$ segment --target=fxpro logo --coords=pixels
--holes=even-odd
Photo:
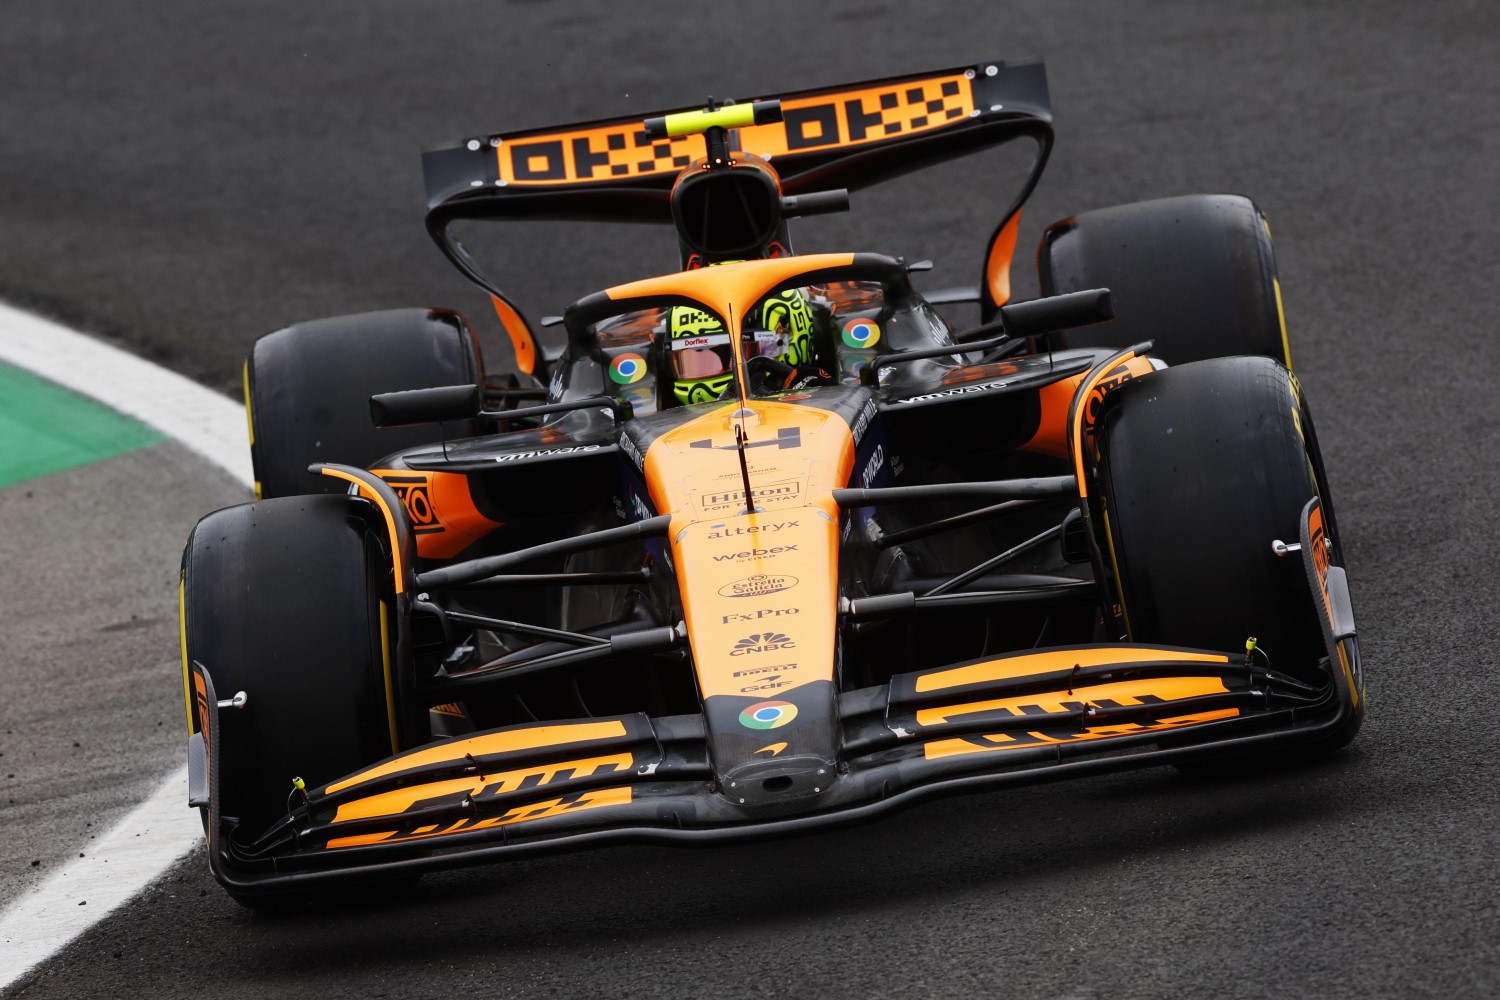
[[[754,653],[762,653],[796,648],[795,642],[787,635],[779,632],[765,632],[767,633],[752,634],[736,642],[729,655],[734,656],[742,656]]]
[[[795,576],[771,574],[755,574],[743,580],[733,582],[719,589],[718,594],[724,597],[742,598],[747,597],[759,597],[781,592],[795,587],[799,581]]]
[[[799,526],[799,521],[792,521],[760,525],[728,527],[722,524],[711,526],[715,529],[706,538],[714,539],[740,536],[750,534],[776,532],[788,528],[794,528]]]
[[[754,548],[735,553],[713,556],[714,560],[719,562],[732,561],[742,561],[796,551],[799,545],[775,546],[767,548]]]
[[[800,481],[792,480],[753,488],[751,495],[756,502],[775,501],[796,498],[800,493]],[[745,493],[742,489],[724,492],[706,493],[699,496],[700,504],[705,511],[723,510],[739,506],[745,503]]]
[[[800,608],[789,608],[787,609],[762,609],[745,613],[733,613],[721,616],[721,624],[728,624],[732,622],[751,622],[766,618],[777,618],[787,616],[794,616],[800,613]]]

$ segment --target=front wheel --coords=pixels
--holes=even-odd
[[[1250,636],[1275,670],[1314,682],[1326,681],[1325,644],[1301,557],[1275,554],[1273,542],[1295,542],[1300,536],[1300,515],[1308,500],[1325,492],[1315,470],[1320,467],[1309,418],[1292,375],[1279,363],[1268,358],[1238,357],[1203,361],[1159,371],[1128,382],[1106,398],[1099,422],[1103,517],[1127,631],[1133,641],[1231,651],[1242,650]],[[1340,746],[1354,736],[1352,730],[1335,742]],[[1312,752],[1336,749],[1324,744]]]
[[[367,501],[345,495],[322,495],[261,501],[220,510],[202,518],[188,539],[182,562],[183,639],[185,660],[203,663],[221,699],[243,690],[248,697],[244,709],[219,711],[218,783],[221,814],[242,841],[252,840],[286,814],[295,776],[314,788],[391,755],[397,749],[391,573],[375,515]]]

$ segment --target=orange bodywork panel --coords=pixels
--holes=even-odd
[[[1018,208],[997,234],[987,254],[985,272],[987,290],[992,301],[997,306],[1007,304],[1011,295],[1011,267],[1018,236],[1019,225],[1022,212]]]
[[[915,714],[916,725],[927,728],[963,721],[965,716],[1002,714],[1018,718],[1047,713],[1063,714],[1087,705],[1160,706],[1163,715],[1152,721],[1103,723],[1074,730],[1061,730],[1038,718],[1037,730],[1003,732],[932,740],[923,746],[924,757],[930,759],[1035,746],[1105,739],[1236,717],[1241,713],[1235,708],[1199,710],[1173,717],[1170,703],[1228,693],[1223,680],[1213,676],[1168,676],[1120,680],[1052,691],[918,709]],[[1229,655],[1167,648],[1106,646],[1039,651],[927,673],[916,678],[915,691],[922,693],[1088,667],[1118,665],[1125,671],[1135,664],[1177,661],[1184,663],[1229,664]]]
[[[1133,664],[1169,661],[1229,663],[1228,655],[1160,648],[1099,646],[1079,649],[1060,649],[1006,657],[990,661],[926,673],[916,679],[915,690],[924,693],[976,684],[999,681],[1076,667],[1087,667],[1115,664],[1124,669]]]
[[[1178,717],[1165,718],[1153,723],[1126,723],[1093,727],[1089,727],[1080,732],[1064,735],[1040,732],[986,734],[978,737],[966,737],[932,741],[924,746],[924,756],[928,759],[1032,747],[1042,744],[1059,744],[1098,740],[1175,728],[1236,717],[1240,714],[1238,709],[1228,708],[1195,713]]]
[[[671,545],[702,697],[746,694],[760,677],[775,673],[777,688],[793,688],[815,681],[832,681],[835,656],[839,512],[831,491],[846,485],[854,464],[854,441],[847,421],[831,411],[754,399],[745,417],[735,417],[739,404],[727,404],[675,429],[653,442],[645,457],[645,477],[656,509],[673,514]],[[735,426],[743,422],[748,441],[746,452],[755,511],[747,514],[742,474],[735,442]]]
[[[448,740],[380,763],[327,786],[325,793],[330,794],[409,769],[464,759],[465,755],[480,756],[626,736],[625,726],[617,719],[598,722],[563,724],[481,734],[457,740]]]
[[[500,323],[512,346],[517,370],[527,375],[534,374],[537,358],[537,349],[534,337],[528,325],[515,308],[502,298],[492,293],[490,297]]]
[[[1223,682],[1217,678],[1188,677],[1184,678],[1158,678],[1094,685],[1074,693],[1059,691],[917,710],[916,719],[922,726],[933,726],[957,720],[966,715],[1003,711],[1016,716],[1024,716],[1023,707],[1039,707],[1047,711],[1060,713],[1068,710],[1064,702],[1108,700],[1123,704],[1142,704],[1139,698],[1144,695],[1169,701],[1227,692]]]
[[[407,470],[373,469],[373,473],[390,485],[404,504],[412,527],[419,556],[432,559],[452,558],[469,545],[501,526],[501,522],[493,520],[480,513],[473,500],[468,476],[464,474]]]
[[[569,812],[630,802],[633,794],[628,786],[568,792],[569,782],[615,774],[627,777],[637,761],[631,752],[602,753],[590,757],[585,750],[582,756],[487,773],[479,771],[453,778],[410,784],[339,803],[332,824],[390,818],[392,828],[332,837],[326,846],[336,848],[398,842],[491,828]],[[440,742],[388,760],[327,786],[322,794],[333,794],[413,769],[443,765],[501,753],[559,748],[590,741],[613,739],[626,734],[625,726],[618,719],[595,722],[567,723],[488,733]],[[412,828],[402,817],[437,800],[481,801],[526,787],[544,788],[555,784],[558,797],[519,805],[498,815],[481,818],[473,816]]]
[[[1038,428],[1031,438],[1020,449],[1066,459],[1070,455],[1068,417],[1074,397],[1090,373],[1086,372],[1045,386],[1038,393],[1041,412]],[[1149,359],[1132,356],[1105,374],[1093,384],[1082,413],[1086,435],[1090,436],[1104,396],[1124,382],[1154,370]]]
[[[677,294],[687,296],[713,308],[722,315],[728,316],[737,305],[743,313],[760,300],[769,289],[800,274],[829,268],[850,266],[856,256],[851,253],[826,253],[737,262],[663,275],[614,286],[604,291],[611,300]]]
[[[403,834],[396,830],[351,835],[346,837],[331,838],[326,844],[330,849],[410,841],[451,834],[471,832],[605,806],[625,804],[632,800],[633,793],[630,787],[613,787],[560,796],[553,799],[516,806],[499,816],[477,819],[461,819],[450,823],[434,824],[418,828],[410,833]]]

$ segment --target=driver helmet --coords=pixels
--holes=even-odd
[[[672,394],[680,404],[711,402],[720,398],[733,381],[732,356],[727,330],[719,317],[693,306],[675,306],[668,308],[667,345],[673,372]],[[768,296],[747,318],[742,334],[745,361],[758,357],[770,357],[794,367],[812,362],[814,353],[813,340],[814,316],[808,296],[798,288]]]

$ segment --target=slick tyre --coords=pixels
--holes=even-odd
[[[1038,256],[1040,287],[1045,296],[1107,286],[1113,294],[1115,317],[1111,322],[1054,335],[1054,346],[1124,348],[1143,341],[1154,341],[1153,353],[1174,366],[1216,357],[1247,355],[1272,358],[1291,368],[1268,224],[1255,204],[1245,197],[1225,195],[1194,195],[1123,205],[1085,213],[1051,225],[1043,235]]]
[[[1303,412],[1289,372],[1274,360],[1248,357],[1212,360],[1161,370],[1127,383],[1106,397],[1099,423],[1104,514],[1129,634],[1134,641],[1236,651],[1253,635],[1276,669],[1317,680],[1323,640],[1300,558],[1276,557],[1271,543],[1298,539],[1300,511],[1319,490],[1303,431]]]
[[[394,650],[390,564],[375,523],[378,517],[367,501],[348,496],[308,496],[261,501],[220,510],[201,519],[187,541],[182,564],[184,656],[205,666],[221,699],[243,690],[248,698],[243,709],[219,711],[219,785],[221,815],[238,819],[237,840],[251,841],[286,813],[294,776],[313,788],[393,754],[395,706],[388,702],[389,651]]]
[[[477,431],[474,420],[381,429],[370,423],[369,397],[376,393],[451,385],[483,384],[484,370],[477,342],[466,320],[456,312],[438,309],[406,309],[332,318],[294,325],[259,338],[245,365],[245,395],[252,440],[252,457],[258,497],[267,499],[300,494],[343,492],[347,483],[308,474],[307,467],[314,462],[331,462],[364,467],[398,450],[450,437],[473,436]]]

